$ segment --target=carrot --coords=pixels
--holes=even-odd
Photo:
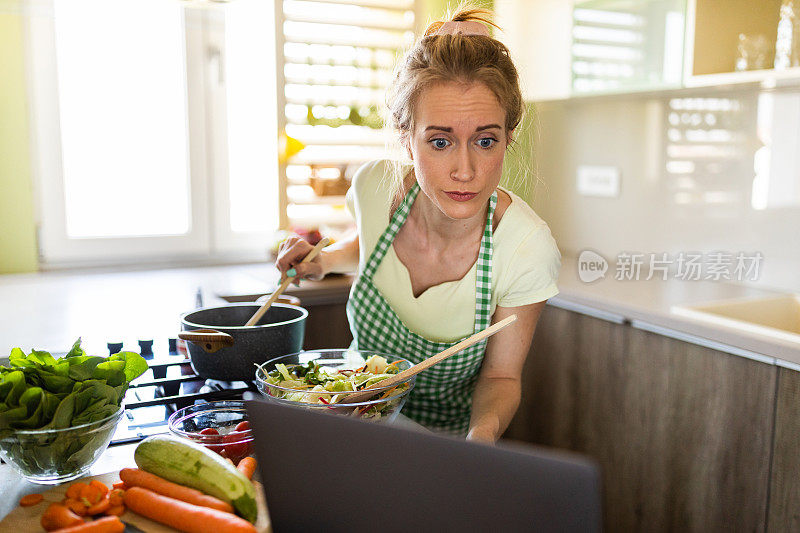
[[[117,516],[109,516],[63,529],[58,530],[58,533],[123,533],[125,529],[125,525],[120,520]]]
[[[219,499],[205,494],[198,490],[183,486],[166,480],[160,477],[136,468],[125,468],[120,471],[120,476],[123,481],[132,488],[137,487],[148,489],[158,494],[188,503],[229,513],[234,513],[233,508],[230,504]]]
[[[104,512],[104,514],[109,515],[121,516],[125,511],[126,509],[124,505],[117,505],[111,507]]]
[[[81,517],[77,515],[64,505],[56,503],[52,503],[43,514],[40,522],[43,528],[47,531],[54,531],[58,529],[72,526],[83,523]]]
[[[111,507],[111,503],[109,497],[103,497],[100,501],[96,503],[87,509],[86,514],[93,516],[104,512]]]
[[[118,489],[125,490],[127,487],[125,483],[121,481],[117,483],[114,483],[112,487],[114,489]]]
[[[95,484],[91,484],[85,486],[81,488],[80,493],[80,500],[83,501],[86,506],[89,507],[99,502],[103,496],[102,489],[98,488]]]
[[[236,468],[245,475],[248,479],[252,479],[254,473],[257,465],[256,458],[249,456],[242,458]]]
[[[68,498],[63,501],[63,505],[65,506],[73,512],[80,516],[86,516],[88,507],[82,501],[77,499]]]
[[[87,485],[86,483],[76,482],[68,487],[66,494],[66,498],[79,499],[81,490],[81,489]]]
[[[109,489],[105,484],[98,480],[93,480],[88,484],[92,487],[94,487],[103,495],[107,494],[109,491]]]
[[[43,500],[43,495],[36,493],[34,494],[30,494],[22,497],[19,502],[20,506],[26,507],[35,505]]]
[[[131,510],[152,520],[177,529],[186,533],[205,533],[211,531],[217,533],[257,533],[255,527],[247,521],[234,515],[214,509],[193,505],[185,502],[164,496],[140,487],[133,487],[125,492],[125,505]]]
[[[109,499],[112,506],[123,505],[124,490],[114,489],[109,494]]]

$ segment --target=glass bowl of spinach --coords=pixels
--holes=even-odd
[[[106,357],[90,356],[80,349],[80,338],[65,356],[56,358],[47,352],[33,350],[27,355],[19,348],[13,349],[6,365],[0,365],[0,457],[29,481],[42,484],[56,484],[83,476],[106,449],[123,414],[122,402],[130,382],[148,369],[147,364],[141,356],[133,352],[123,352]]]
[[[106,449],[124,412],[120,406],[115,413],[101,420],[67,428],[50,430],[16,430],[0,437],[0,457],[9,464],[22,476],[32,482],[42,484],[56,484],[85,476],[92,465]]]

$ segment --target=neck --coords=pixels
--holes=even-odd
[[[475,234],[483,234],[486,218],[486,209],[482,210],[474,216],[468,219],[450,219],[421,191],[412,207],[409,217],[430,240],[446,244],[461,242],[465,237]]]

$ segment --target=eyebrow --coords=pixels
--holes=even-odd
[[[452,132],[454,128],[448,127],[431,125],[426,128],[425,131],[434,130],[438,130],[446,132]],[[494,124],[485,125],[477,127],[475,131],[481,131],[489,129],[502,129],[500,125]]]

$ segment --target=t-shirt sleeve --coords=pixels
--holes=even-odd
[[[558,294],[557,281],[561,265],[561,255],[547,225],[540,225],[535,228],[520,244],[514,253],[509,264],[507,275],[511,281],[506,291],[498,297],[497,305],[505,307],[515,307],[540,302]]]

